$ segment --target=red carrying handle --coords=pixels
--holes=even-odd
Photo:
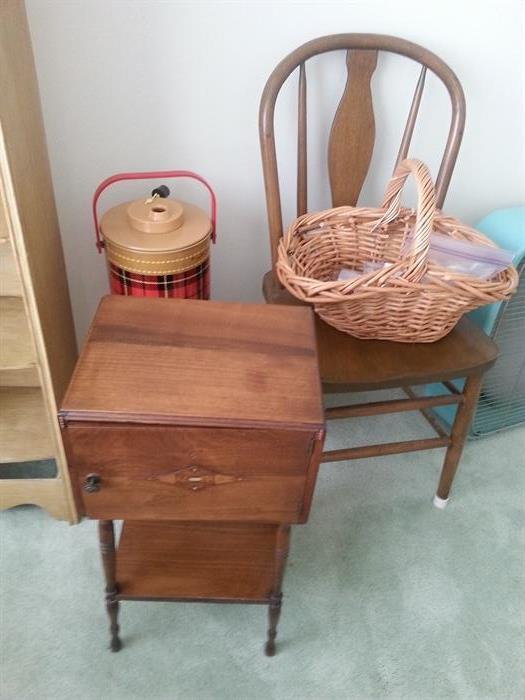
[[[161,179],[186,177],[196,180],[203,184],[207,189],[210,195],[210,217],[212,226],[211,235],[212,242],[216,243],[216,199],[215,194],[208,182],[201,176],[191,171],[181,170],[176,170],[172,171],[135,172],[127,173],[119,173],[109,177],[100,183],[93,196],[92,205],[92,210],[95,229],[97,250],[101,254],[104,243],[101,239],[97,211],[97,203],[100,196],[105,189],[116,182],[128,180],[151,179]]]

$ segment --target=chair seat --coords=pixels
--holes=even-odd
[[[498,350],[495,343],[467,318],[463,317],[454,329],[445,337],[435,343],[402,343],[380,340],[361,340],[339,331],[324,322],[316,314],[316,321],[321,378],[326,391],[354,391],[422,384],[465,376],[484,371],[496,360]],[[263,294],[268,303],[301,305],[301,302],[280,286],[272,271],[263,276]]]

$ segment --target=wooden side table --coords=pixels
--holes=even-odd
[[[281,587],[288,549],[290,524],[307,522],[324,436],[324,421],[312,313],[306,308],[112,296],[102,299],[59,414],[79,513],[98,520],[113,652],[121,648],[117,618],[120,600],[158,600],[259,603],[269,605],[269,626],[266,653],[273,656],[282,596]],[[113,519],[125,520],[118,547],[115,541]]]

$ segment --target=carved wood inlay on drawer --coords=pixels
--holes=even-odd
[[[149,476],[148,480],[156,481],[167,484],[171,484],[191,491],[201,490],[206,488],[234,482],[242,481],[245,477],[238,475],[234,475],[217,472],[197,466],[189,466],[169,473]]]

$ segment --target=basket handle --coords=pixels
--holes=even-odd
[[[416,222],[411,248],[404,252],[404,257],[410,261],[407,272],[403,276],[407,279],[417,282],[425,273],[435,210],[435,188],[429,170],[423,162],[415,159],[405,159],[399,163],[387,186],[382,206],[387,210],[377,225],[386,224],[394,220],[399,215],[401,192],[409,174],[413,175],[416,182],[418,199],[416,211]]]
[[[142,179],[167,179],[184,177],[196,180],[203,184],[210,194],[210,216],[212,228],[211,231],[211,239],[214,244],[216,241],[216,199],[215,194],[208,182],[201,176],[191,171],[181,170],[174,170],[172,171],[130,172],[119,173],[109,177],[100,183],[93,196],[92,205],[92,211],[95,229],[96,241],[96,246],[99,253],[101,253],[105,243],[101,240],[100,233],[100,228],[98,220],[97,207],[98,200],[103,191],[112,184],[120,181]]]

